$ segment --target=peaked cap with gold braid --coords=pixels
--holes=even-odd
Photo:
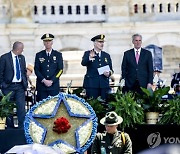
[[[92,39],[91,37],[91,41],[94,41],[92,42],[97,41],[104,41],[105,35],[101,34],[96,36],[95,35]]]
[[[41,40],[46,41],[50,41],[54,39],[54,35],[47,33],[45,34],[41,37]]]

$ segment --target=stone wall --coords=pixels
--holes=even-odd
[[[116,23],[106,23],[102,24],[90,23],[68,24],[59,25],[53,24],[49,25],[37,24],[14,24],[0,25],[0,41],[3,42],[0,46],[0,54],[10,51],[12,46],[13,42],[17,40],[23,42],[25,46],[24,53],[27,63],[34,63],[34,58],[36,53],[44,48],[42,42],[39,38],[45,33],[51,33],[55,35],[54,44],[53,46],[55,50],[62,51],[64,57],[65,63],[65,74],[78,74],[71,77],[76,85],[80,83],[79,81],[85,73],[85,68],[80,65],[81,60],[83,53],[87,50],[92,49],[93,44],[90,40],[94,35],[102,33],[106,35],[106,40],[104,50],[108,52],[111,55],[115,74],[120,75],[121,70],[120,68],[124,51],[125,51],[132,47],[131,38],[132,34],[137,33],[142,34],[143,38],[143,46],[146,46],[150,44],[154,44],[163,48],[163,65],[164,69],[161,77],[167,78],[167,83],[169,84],[172,75],[178,66],[180,54],[180,31],[179,27],[180,21],[176,22],[160,22],[138,23],[128,23],[124,24]],[[115,80],[118,82],[119,79]],[[167,25],[163,27],[162,25]],[[77,77],[79,73],[79,77]]]
[[[177,0],[165,1],[161,0],[158,3],[154,0],[148,1],[148,5],[145,0],[121,0],[107,0],[100,1],[92,0],[88,1],[78,0],[72,2],[72,0],[62,0],[61,3],[57,0],[31,0],[27,2],[26,0],[13,0],[9,1],[5,0],[0,0],[0,55],[11,50],[14,41],[22,41],[25,46],[24,53],[27,63],[34,63],[35,54],[44,48],[40,37],[45,33],[51,33],[55,35],[53,47],[58,51],[62,51],[65,65],[64,73],[61,78],[61,84],[65,85],[72,80],[74,85],[82,85],[83,75],[85,74],[86,68],[81,66],[80,62],[84,51],[94,48],[90,38],[98,34],[106,34],[106,40],[104,50],[108,52],[111,56],[117,84],[119,80],[121,71],[121,64],[124,51],[125,51],[132,47],[131,36],[135,33],[140,33],[143,37],[143,45],[144,47],[150,44],[153,44],[163,48],[163,73],[160,75],[167,80],[167,85],[170,84],[172,74],[178,69],[178,63],[180,63],[180,31],[179,27],[180,23],[180,5]],[[57,14],[53,15],[51,6],[55,6],[55,11],[59,13],[59,6],[64,5],[64,12],[63,16]],[[42,7],[47,5],[47,14],[42,15]],[[85,5],[87,5],[90,12],[87,14],[84,13]],[[67,8],[70,4],[72,8],[72,14],[70,15]],[[38,6],[40,12],[35,14],[34,6]],[[77,5],[79,5],[81,14],[76,14]],[[105,12],[102,14],[102,6],[105,6]],[[95,5],[97,8],[97,14],[93,10]],[[73,21],[68,20],[73,16]],[[152,10],[154,4],[154,13]],[[162,11],[159,10],[162,6]],[[58,19],[64,19],[61,21]]]

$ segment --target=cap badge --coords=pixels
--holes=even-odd
[[[46,34],[46,38],[49,38],[49,34]]]

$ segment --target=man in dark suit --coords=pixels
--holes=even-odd
[[[98,35],[94,37],[90,40],[94,42],[94,47],[92,50],[86,51],[85,52],[82,58],[82,63],[81,61],[82,66],[86,66],[87,67],[87,71],[85,76],[84,79],[83,87],[86,89],[86,94],[88,98],[92,98],[96,99],[99,96],[101,96],[101,99],[106,100],[107,98],[108,93],[109,89],[109,78],[112,74],[113,73],[112,64],[111,58],[109,54],[104,51],[101,50],[103,50],[104,42],[105,35]],[[98,71],[99,67],[101,69]],[[107,68],[103,67],[106,66]]]
[[[151,88],[153,83],[153,64],[152,55],[150,51],[146,50],[141,47],[142,43],[142,36],[139,34],[134,34],[132,37],[132,43],[134,44],[134,48],[131,49],[125,52],[124,53],[123,59],[121,67],[122,73],[122,79],[126,80],[125,81],[125,92],[130,91],[141,93],[141,91],[140,87],[147,88]]]
[[[27,84],[26,67],[25,57],[22,54],[24,47],[23,43],[18,41],[13,44],[13,48],[12,51],[1,56],[0,61],[0,86],[3,93],[5,95],[12,91],[13,92],[11,96],[12,98],[16,103],[17,108],[18,126],[20,129],[21,127],[22,129],[25,116],[25,92],[27,88]],[[14,117],[10,117],[8,118],[7,119],[7,126],[10,127],[14,127],[13,118]]]
[[[41,38],[43,41],[45,48],[45,50],[43,50],[37,53],[35,59],[35,68],[34,66],[35,73],[37,77],[36,83],[37,97],[37,101],[41,101],[41,100],[46,98],[49,96],[54,96],[58,94],[60,90],[59,78],[61,75],[63,71],[63,62],[62,53],[52,49],[53,41],[54,36],[51,34],[44,34]]]

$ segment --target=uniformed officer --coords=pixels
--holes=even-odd
[[[97,97],[101,96],[101,99],[106,100],[109,89],[109,78],[112,74],[113,73],[112,64],[111,58],[109,54],[104,51],[102,51],[104,46],[104,41],[105,35],[98,35],[94,37],[90,40],[94,42],[94,48],[91,50],[85,51],[85,52],[82,58],[82,63],[81,61],[82,66],[86,66],[87,68],[86,74],[84,78],[84,81],[83,86],[86,90],[86,94],[88,98],[92,98],[96,99]]]
[[[63,62],[62,53],[59,52],[53,49],[52,48],[54,36],[51,34],[44,34],[41,38],[43,41],[45,48],[45,50],[43,50],[37,53],[35,59],[35,68],[34,66],[35,73],[37,77],[36,81],[37,97],[37,101],[39,101],[50,96],[54,96],[58,94],[60,90],[59,83],[59,78],[63,71]]]
[[[171,87],[174,88],[175,92],[178,93],[180,92],[180,63],[179,65],[179,72],[174,74],[173,73],[173,77],[171,81]]]
[[[154,70],[153,84],[153,88],[152,86],[153,90],[156,90],[160,88],[162,88],[166,85],[164,85],[164,81],[160,78],[160,75],[162,72],[159,68],[155,67]]]
[[[105,117],[100,120],[100,123],[104,125],[105,125],[106,131],[103,133],[97,133],[96,137],[93,143],[91,150],[91,154],[132,154],[132,142],[128,134],[117,130],[118,124],[122,123],[123,119],[119,116],[113,111],[106,113]]]

